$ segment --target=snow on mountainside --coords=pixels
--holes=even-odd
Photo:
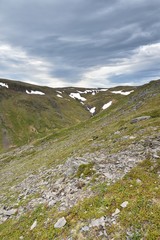
[[[114,100],[114,96],[113,96],[115,94],[119,94],[123,96],[126,96],[135,91],[133,90],[127,91],[123,90],[113,91],[109,91],[109,89],[105,89],[107,88],[103,89],[87,89],[83,91],[81,90],[77,90],[77,92],[72,92],[68,95],[72,98],[76,100],[79,100],[82,105],[90,112],[92,116],[96,113],[96,106],[94,106],[92,102],[90,104],[90,100],[95,101],[94,99],[97,99],[97,95],[98,97],[100,93],[101,94],[100,96],[102,97],[100,101],[101,102],[103,103],[105,100],[105,98],[103,97],[110,96],[110,94],[114,94],[111,96]],[[111,99],[107,104],[103,104],[101,108],[102,109],[104,110],[111,106],[113,102]],[[85,94],[85,98],[81,96]],[[100,110],[99,108],[98,113]]]
[[[7,84],[0,82],[0,87],[4,87],[8,88],[8,84]]]
[[[112,101],[108,102],[108,103],[103,105],[102,109],[104,110],[111,106],[112,105]]]
[[[45,93],[39,91],[35,91],[31,90],[31,91],[26,90],[26,93],[29,94],[41,95],[45,95]]]
[[[129,95],[131,93],[135,91],[133,90],[129,91],[125,91],[125,92],[122,90],[118,91],[112,91],[112,93],[117,94],[125,95]]]
[[[109,114],[115,107],[126,99],[127,102],[129,98],[133,99],[138,87],[121,86],[112,88],[92,88],[88,89],[84,88],[67,87],[63,88],[52,88],[34,85],[22,82],[3,79],[0,79],[0,107],[1,111],[0,116],[0,133],[1,131],[0,140],[0,151],[11,148],[12,147],[21,145],[29,141],[42,137],[47,133],[59,130],[60,129],[71,126],[80,122],[87,120],[92,117],[106,111]]]
[[[62,98],[64,98],[59,94],[57,94],[57,97]]]
[[[86,98],[82,97],[81,97],[80,93],[70,93],[70,95],[69,96],[74,99],[77,99],[82,101],[86,101]]]

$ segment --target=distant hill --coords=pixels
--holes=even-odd
[[[115,94],[113,91],[123,90],[126,94],[137,88],[133,87],[123,87],[108,89],[99,89],[67,88],[52,88],[33,85],[27,83],[2,79],[0,79],[0,150],[11,148],[22,145],[31,141],[39,138],[63,128],[71,126],[86,120],[103,110],[102,107],[106,108],[109,102],[114,104],[127,96],[120,93]]]

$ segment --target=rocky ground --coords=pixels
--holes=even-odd
[[[17,197],[16,201],[6,205],[1,205],[0,212],[0,221],[1,223],[10,218],[18,218],[25,213],[36,208],[40,204],[44,204],[50,207],[56,206],[61,211],[67,210],[75,205],[78,201],[95,194],[91,187],[97,183],[105,182],[109,185],[120,179],[141,161],[145,159],[149,156],[152,160],[159,158],[158,154],[160,151],[160,135],[157,134],[156,136],[147,138],[140,141],[137,141],[135,136],[128,136],[122,137],[127,139],[129,138],[133,140],[131,144],[121,151],[110,154],[108,149],[103,148],[93,153],[87,153],[80,157],[79,156],[69,157],[64,164],[60,164],[49,169],[43,168],[39,169],[39,174],[32,174],[26,177],[23,181],[16,185],[11,187],[10,191]],[[89,231],[89,228],[95,225],[103,226],[104,225],[115,221],[118,215],[117,211],[110,219],[103,217],[99,219],[91,221],[88,226],[83,226],[82,231]],[[3,201],[7,198],[5,195],[0,197]],[[84,166],[81,170],[80,166]],[[87,172],[83,171],[87,168]],[[114,133],[119,135],[119,132]]]

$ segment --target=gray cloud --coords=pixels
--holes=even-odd
[[[160,57],[153,58],[155,46],[159,52],[160,50],[159,46],[160,42],[160,18],[159,14],[160,10],[160,4],[159,0],[154,0],[150,1],[144,0],[127,1],[123,0],[102,0],[98,1],[94,0],[44,0],[1,0],[0,5],[0,63],[1,65],[0,76],[13,78],[18,76],[19,80],[29,81],[39,84],[54,86],[61,85],[79,85],[88,86],[92,84],[94,86],[105,86],[120,83],[139,83],[145,79],[147,80],[159,76],[159,69],[156,67],[160,61]],[[128,74],[121,64],[122,62],[127,66],[127,59],[130,65],[130,71]],[[146,55],[140,48],[144,46],[148,50],[152,54]],[[135,62],[139,60],[139,56],[143,62],[135,67]],[[91,73],[96,69],[97,79]],[[8,50],[4,54],[4,46],[8,46]],[[112,68],[116,69],[116,74],[110,72]],[[102,74],[102,68],[108,69]],[[142,54],[147,58],[147,62],[142,56]],[[136,55],[136,60],[134,54],[139,51]],[[32,59],[31,64],[28,59]],[[121,68],[115,66],[121,66]]]

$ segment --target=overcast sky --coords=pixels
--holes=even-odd
[[[139,85],[154,79],[160,78],[160,0],[135,0],[131,1],[123,0],[0,0],[0,77],[24,81],[40,85],[45,85],[53,87],[75,86],[88,87],[109,87],[117,85]]]

